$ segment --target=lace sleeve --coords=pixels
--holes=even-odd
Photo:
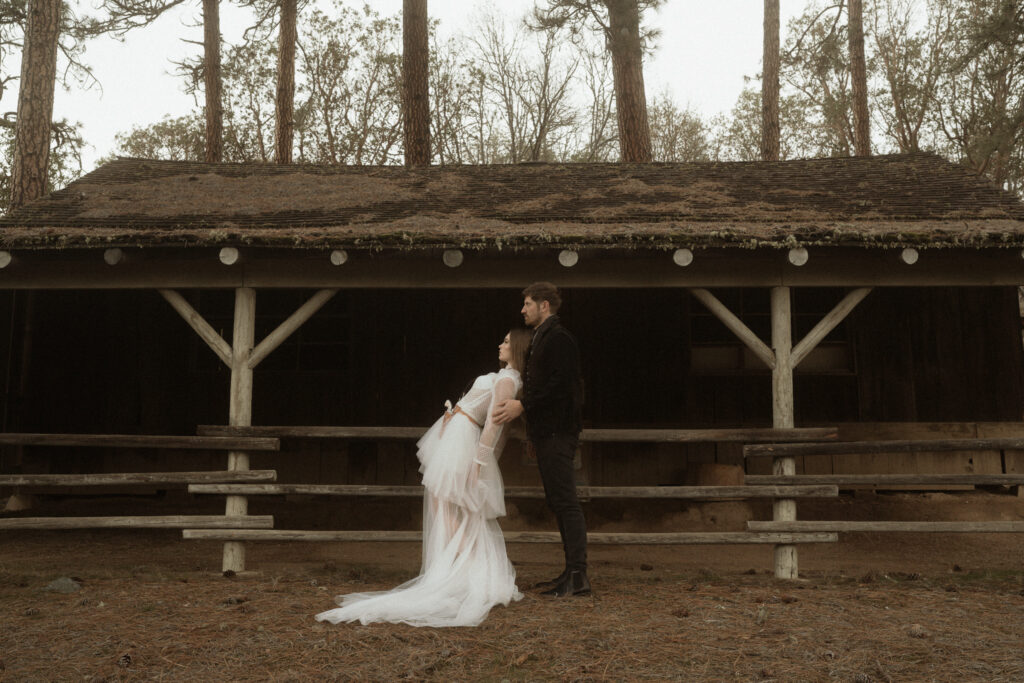
[[[495,384],[491,402],[487,412],[487,417],[478,444],[475,462],[480,465],[486,465],[492,458],[496,460],[500,455],[501,449],[504,443],[504,425],[498,425],[493,422],[492,413],[496,405],[504,400],[514,399],[518,389],[516,381],[511,377],[499,377]]]

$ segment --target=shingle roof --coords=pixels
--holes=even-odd
[[[581,246],[790,246],[796,244],[868,245],[1007,246],[1024,244],[1024,203],[987,180],[933,154],[921,154],[791,161],[647,164],[531,164],[488,166],[445,166],[425,168],[203,163],[126,159],[112,161],[59,191],[27,205],[0,220],[0,240],[10,247],[36,248],[82,246],[233,244],[294,247],[369,246],[420,248],[454,245],[474,247],[558,244]]]

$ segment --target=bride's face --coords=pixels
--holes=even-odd
[[[507,333],[502,342],[497,349],[499,350],[498,357],[499,361],[509,364],[512,359],[510,340],[510,335]]]

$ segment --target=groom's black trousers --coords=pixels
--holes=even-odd
[[[570,434],[554,434],[533,441],[535,451],[548,505],[556,517],[563,544],[567,569],[571,571],[587,571],[587,544],[585,519],[577,496],[573,463],[578,444],[578,436]]]

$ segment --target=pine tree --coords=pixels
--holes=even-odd
[[[404,131],[405,164],[410,167],[430,165],[431,154],[429,91],[429,57],[427,0],[403,0],[403,57],[402,80],[402,104]]]

